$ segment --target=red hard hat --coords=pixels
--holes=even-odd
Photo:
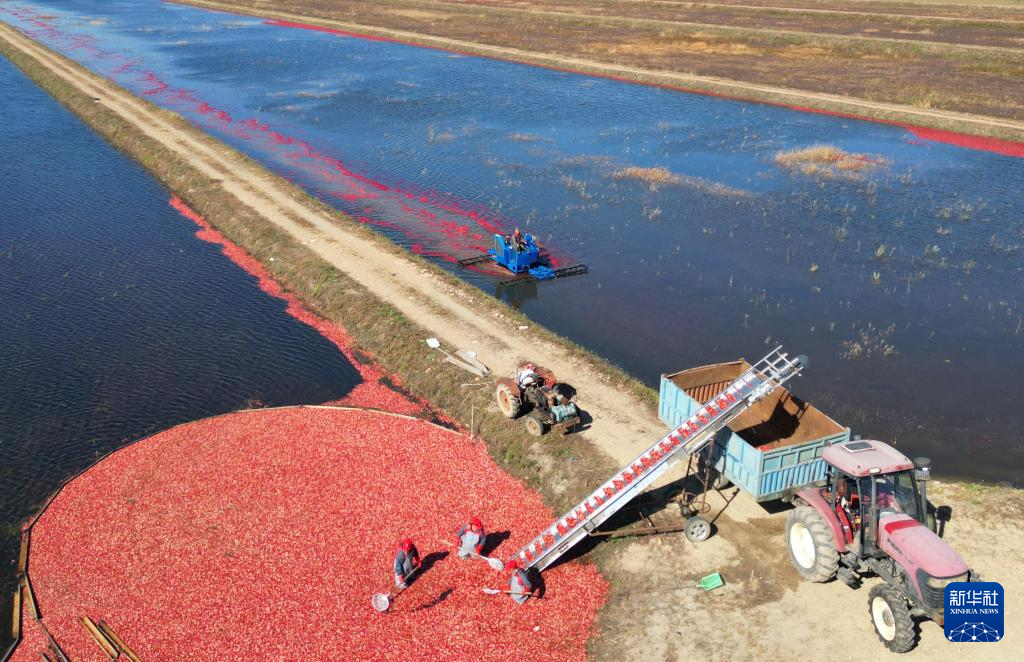
[[[401,540],[400,547],[403,551],[410,552],[413,548],[414,545],[412,539],[408,538]]]
[[[470,523],[474,529],[483,529],[482,523],[479,517],[471,517]]]

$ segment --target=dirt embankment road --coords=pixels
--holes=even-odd
[[[287,3],[262,0],[172,0],[181,3],[369,34],[493,57],[717,93],[747,99],[808,107],[1024,142],[1024,8],[908,3],[853,3],[836,12],[828,3],[769,1],[750,3],[639,2],[634,0],[462,0],[383,0],[374,4],[349,0],[297,0]]]
[[[887,655],[873,633],[867,613],[867,587],[855,592],[840,583],[814,585],[801,582],[788,561],[782,538],[785,512],[771,512],[740,495],[716,521],[718,535],[696,546],[677,536],[608,543],[599,548],[600,568],[613,584],[612,594],[599,619],[600,634],[592,639],[589,650],[599,659],[687,659],[696,656],[730,659],[856,659],[866,654]],[[293,194],[267,173],[215,141],[167,120],[167,115],[103,79],[80,68],[0,23],[0,37],[42,64],[69,85],[90,96],[168,150],[180,156],[243,204],[261,215],[425,329],[436,331],[447,343],[474,350],[497,371],[511,370],[518,359],[529,357],[571,377],[596,420],[585,438],[621,463],[663,432],[663,427],[641,400],[614,388],[584,362],[567,355],[564,348],[534,338],[530,329],[520,330],[497,314],[481,312],[470,289],[452,285],[418,264],[345,227],[336,220]],[[952,504],[955,514],[946,537],[987,578],[1002,582],[1009,597],[1024,594],[1024,554],[1020,549],[1024,495],[1014,490],[980,490],[965,486],[949,486],[935,491],[935,502]],[[921,645],[907,658],[920,660],[991,659],[1015,660],[1024,640],[1024,615],[1011,609],[1007,618],[1006,639],[998,644],[949,644],[936,624],[924,623]],[[724,588],[706,594],[693,588],[698,577],[719,569],[728,582]]]

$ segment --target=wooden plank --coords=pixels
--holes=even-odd
[[[130,648],[127,645],[113,630],[105,621],[101,620],[98,625],[100,629],[115,646],[127,657],[133,662],[141,662],[141,658]]]
[[[58,662],[70,662],[68,658],[61,648],[54,639],[44,624],[40,621],[37,625],[40,627],[47,640],[49,648]]]
[[[466,371],[479,377],[485,377],[485,372],[474,366],[450,355],[448,355],[444,360]]]
[[[70,662],[70,660],[45,628],[43,629],[48,638],[50,650],[58,662]]]
[[[39,616],[38,607],[28,576],[24,575],[21,580],[22,588],[24,593],[23,597],[23,601],[28,610],[31,617],[35,620],[39,620]]]
[[[28,550],[29,538],[27,532],[22,532],[21,537],[21,541],[18,565],[18,574],[21,575],[25,573],[27,565]]]
[[[14,592],[13,606],[12,627],[11,631],[12,637],[16,642],[20,637],[21,613],[21,592],[20,587]]]
[[[117,649],[98,628],[92,620],[87,615],[80,618],[83,625],[95,641],[104,651],[110,660],[115,660],[121,655]]]
[[[620,530],[610,531],[592,531],[589,535],[595,537],[620,538],[621,537],[640,536],[680,532],[684,531],[684,526],[672,526],[670,527],[634,527]]]
[[[483,363],[476,359],[475,355],[470,355],[470,353],[465,350],[457,350],[455,353],[458,358],[482,371],[485,375],[489,373],[489,369]]]

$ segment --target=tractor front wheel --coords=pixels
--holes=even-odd
[[[786,524],[786,539],[791,561],[804,578],[813,582],[826,582],[833,578],[837,572],[839,555],[832,531],[820,513],[810,506],[798,506],[789,514]]]
[[[546,430],[546,424],[536,415],[531,413],[524,419],[524,423],[526,430],[531,436],[540,437],[544,435]]]
[[[918,632],[916,623],[912,617],[908,603],[898,590],[887,584],[878,584],[872,588],[869,594],[869,612],[877,634],[882,642],[890,651],[898,653],[907,652],[915,646]]]
[[[519,396],[510,384],[502,383],[498,383],[496,390],[496,400],[502,415],[509,419],[514,419],[519,414],[521,406],[521,401]]]

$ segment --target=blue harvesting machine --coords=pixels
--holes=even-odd
[[[461,267],[492,261],[518,276],[509,280],[501,281],[501,285],[515,285],[586,273],[588,272],[588,266],[582,264],[554,269],[542,263],[539,246],[532,234],[523,234],[520,244],[514,245],[512,236],[507,236],[495,233],[494,238],[494,248],[490,249],[484,254],[459,260]]]

